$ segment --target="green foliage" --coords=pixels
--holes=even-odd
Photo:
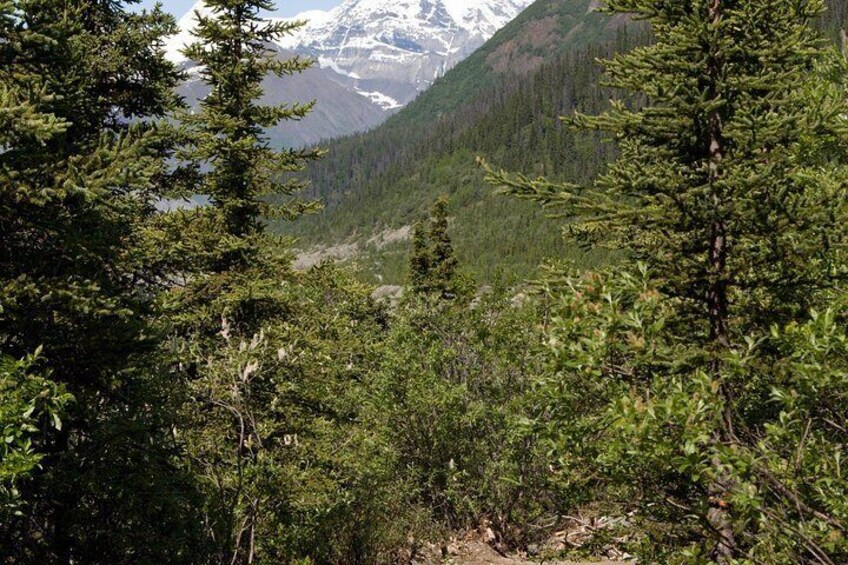
[[[4,556],[17,562],[139,562],[184,561],[192,541],[191,484],[176,466],[177,448],[170,433],[175,384],[156,360],[155,298],[175,271],[151,242],[159,237],[154,224],[157,199],[168,193],[166,130],[149,124],[175,107],[174,89],[180,77],[157,45],[175,30],[173,20],[159,9],[136,14],[125,10],[132,2],[44,2],[0,2],[0,246],[0,345],[5,355],[19,360],[43,345],[44,359],[38,370],[77,400],[63,411],[61,432],[43,426],[38,449],[41,469],[19,490],[23,514],[1,521],[0,536]]]
[[[200,78],[212,91],[200,102],[200,112],[184,114],[181,118],[188,130],[187,143],[179,157],[191,162],[200,176],[195,192],[210,197],[213,206],[204,211],[213,216],[210,220],[222,231],[212,261],[212,269],[220,272],[247,264],[263,236],[265,219],[275,214],[290,219],[313,207],[301,202],[292,202],[274,210],[263,197],[274,194],[290,196],[303,186],[296,179],[280,182],[279,177],[301,170],[305,162],[318,156],[314,151],[276,151],[269,146],[264,130],[285,121],[302,119],[312,110],[313,103],[272,106],[257,104],[262,95],[262,81],[269,73],[281,77],[300,73],[311,66],[311,61],[303,61],[296,57],[288,60],[276,59],[267,45],[275,39],[296,31],[302,22],[268,22],[260,18],[260,11],[272,9],[275,3],[265,0],[235,2],[220,0],[210,0],[205,5],[212,11],[209,17],[197,12],[196,41],[185,49],[185,55],[200,66]],[[200,174],[201,167],[208,164],[211,171]]]
[[[19,361],[3,356],[0,360],[0,435],[2,442],[0,449],[0,519],[6,521],[12,512],[20,514],[20,488],[39,468],[43,457],[43,438],[49,430],[61,431],[63,411],[72,398],[61,386],[37,374],[36,365],[39,361],[40,351]]]
[[[414,289],[419,293],[424,290],[430,270],[431,259],[427,232],[424,222],[419,222],[413,227],[412,241],[412,245],[409,262],[410,282]]]
[[[828,389],[830,368],[811,364],[802,371],[792,358],[810,354],[781,345],[781,328],[816,327],[816,309],[840,308],[846,236],[845,59],[830,52],[811,26],[822,9],[822,2],[697,2],[685,6],[638,0],[609,1],[610,11],[636,13],[651,24],[657,41],[606,62],[609,85],[643,94],[643,104],[614,103],[610,112],[594,117],[577,115],[575,125],[610,132],[618,143],[622,156],[589,188],[491,172],[490,178],[514,194],[540,202],[567,221],[567,232],[585,245],[607,245],[644,263],[635,274],[582,279],[572,274],[554,278],[562,305],[549,336],[553,372],[542,384],[539,414],[555,414],[552,422],[538,421],[558,450],[564,485],[577,503],[598,496],[642,517],[647,536],[637,554],[651,562],[700,563],[842,562],[845,558],[843,507],[830,499],[841,494],[844,479],[837,465],[844,440],[822,417],[831,402],[816,391],[788,384],[798,378]],[[795,412],[788,397],[808,408]]]
[[[539,369],[533,345],[540,338],[534,323],[538,318],[534,305],[513,301],[508,290],[500,287],[472,301],[444,301],[429,295],[412,295],[404,299],[394,313],[377,372],[367,381],[370,394],[365,425],[378,431],[391,451],[395,481],[405,487],[411,504],[431,520],[430,528],[419,528],[416,535],[419,542],[429,534],[437,539],[446,533],[488,525],[495,531],[498,543],[506,547],[530,541],[540,532],[527,526],[553,514],[556,507],[546,486],[546,461],[521,426],[524,397],[532,375]]]
[[[428,229],[419,222],[413,231],[413,246],[410,258],[410,280],[413,291],[422,294],[435,293],[445,299],[455,299],[462,293],[462,282],[458,269],[458,264],[448,231],[448,200],[444,197],[438,200],[432,209]]]
[[[294,196],[316,151],[272,151],[266,128],[306,116],[313,104],[259,105],[265,74],[292,75],[309,67],[309,61],[273,59],[268,43],[299,26],[260,19],[269,0],[209,0],[189,54],[210,91],[198,113],[177,115],[173,89],[180,77],[158,48],[175,25],[161,10],[129,12],[134,2],[0,1],[0,546],[5,560],[17,563],[403,563],[417,560],[422,544],[461,530],[490,527],[500,550],[541,542],[564,514],[587,507],[628,517],[628,549],[646,563],[767,563],[848,562],[848,483],[843,472],[848,401],[845,272],[848,61],[826,49],[814,30],[823,2],[609,0],[612,12],[636,12],[653,27],[653,37],[588,9],[591,3],[541,1],[384,128],[334,143],[334,156],[308,170],[318,196],[328,197],[328,214],[291,232],[337,236],[411,225],[446,190],[452,201],[440,200],[414,234],[408,272],[413,289],[395,305],[380,305],[354,273],[329,265],[296,273],[287,241],[265,233],[268,221],[291,220],[316,207]],[[585,266],[620,261],[623,267],[594,274],[552,266],[534,291],[498,286],[474,294],[458,265],[491,281],[500,256],[518,273],[552,252]],[[545,204],[573,238],[557,244],[559,227],[517,203],[493,197],[474,165],[478,153],[526,176],[490,175],[510,191]],[[406,274],[397,242],[365,258],[401,278]],[[207,194],[210,206],[160,212],[161,200]],[[579,136],[551,116],[576,110],[608,113],[571,121],[592,131]],[[606,63],[609,86],[599,86],[593,59],[641,46]],[[847,12],[834,1],[822,27],[834,37]],[[538,174],[570,178],[581,185],[529,179]],[[621,157],[589,187],[582,186],[616,155]],[[602,132],[613,135],[619,148],[601,146]],[[166,116],[182,119],[179,127],[158,122]],[[587,547],[609,543],[602,534]]]
[[[749,340],[725,359],[727,368],[718,379],[702,369],[701,352],[669,329],[681,304],[658,291],[655,277],[643,267],[631,273],[584,275],[558,270],[550,272],[542,289],[552,300],[552,323],[546,337],[550,363],[532,393],[533,433],[554,458],[556,491],[571,505],[606,504],[611,512],[633,515],[633,525],[644,533],[629,549],[650,562],[697,563],[708,555],[701,536],[710,529],[706,517],[711,507],[730,507],[747,549],[739,563],[783,563],[801,559],[844,560],[845,478],[840,469],[845,447],[844,408],[845,381],[838,374],[843,360],[843,331],[835,321],[834,311],[841,311],[842,296],[833,302],[833,309]],[[720,391],[733,385],[736,431],[747,438],[716,445],[713,430],[724,425],[728,403]],[[734,485],[718,497],[711,495],[711,486],[719,478]]]
[[[297,24],[270,24],[259,19],[259,12],[273,7],[270,2],[208,2],[213,14],[199,17],[198,41],[187,49],[187,55],[204,66],[200,76],[212,89],[198,114],[185,116],[187,143],[181,154],[192,162],[195,191],[210,195],[211,206],[172,214],[170,229],[181,229],[185,248],[194,261],[188,284],[173,288],[164,299],[174,333],[172,353],[187,383],[189,397],[182,410],[188,454],[205,501],[202,515],[210,563],[295,562],[305,559],[318,563],[388,563],[408,534],[392,522],[402,504],[401,491],[392,483],[384,448],[372,432],[360,425],[365,379],[374,366],[386,316],[370,299],[370,289],[338,270],[322,267],[305,274],[293,272],[287,242],[264,233],[264,221],[271,216],[292,219],[312,207],[296,200],[273,207],[264,196],[270,193],[292,195],[302,184],[291,176],[317,152],[271,150],[263,131],[280,121],[301,119],[313,105],[259,106],[261,79],[269,72],[287,76],[308,68],[309,62],[293,59],[282,63],[271,58],[266,45],[271,38],[296,30]]]
[[[243,271],[206,306],[210,316],[217,315],[218,335],[188,340],[179,357],[190,361],[190,402],[185,406],[186,434],[194,469],[200,475],[207,502],[205,513],[212,562],[245,562],[251,559],[280,563],[307,556],[320,563],[375,563],[400,544],[407,532],[392,532],[393,487],[388,481],[385,455],[370,431],[358,425],[363,395],[362,383],[373,368],[383,321],[382,311],[369,300],[369,289],[341,272],[326,267],[300,276],[291,272],[287,263],[263,255],[256,270]]]

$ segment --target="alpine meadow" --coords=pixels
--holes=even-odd
[[[199,0],[188,14],[142,0],[0,0],[0,563],[12,565],[591,565],[848,565],[848,3],[844,0],[337,0],[335,7],[279,18],[274,0]]]

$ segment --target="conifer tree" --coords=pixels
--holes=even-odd
[[[415,292],[421,294],[438,293],[442,298],[449,299],[456,298],[459,291],[459,282],[458,263],[448,231],[448,199],[442,196],[432,207],[428,224],[418,223],[413,229],[413,246],[410,258],[410,281]]]
[[[209,196],[210,205],[183,214],[189,246],[200,258],[187,286],[174,289],[169,298],[179,344],[178,359],[186,374],[192,399],[184,408],[192,466],[206,490],[205,526],[212,563],[288,562],[302,551],[296,533],[297,513],[290,507],[298,489],[309,490],[296,479],[310,472],[298,469],[299,436],[309,441],[307,431],[332,415],[321,412],[336,403],[344,402],[345,394],[326,395],[336,374],[326,366],[326,358],[309,373],[310,348],[320,349],[321,331],[333,327],[306,297],[311,291],[293,270],[286,242],[267,233],[266,222],[277,215],[291,220],[315,206],[296,200],[274,207],[268,197],[292,196],[303,184],[292,175],[320,153],[315,150],[276,150],[269,145],[266,129],[281,122],[303,119],[314,104],[261,105],[262,82],[268,75],[289,76],[309,68],[311,61],[296,58],[281,60],[272,42],[303,24],[265,20],[262,12],[275,9],[269,0],[206,0],[204,10],[196,12],[195,42],[187,47],[184,54],[198,64],[200,77],[210,89],[196,113],[182,116],[188,143],[181,151],[182,158],[193,164],[197,178],[193,192]],[[332,297],[338,290],[327,287],[323,296]],[[298,381],[301,370],[309,377],[306,384]]]
[[[178,521],[184,499],[162,485],[178,485],[171,458],[173,446],[167,436],[169,390],[155,368],[154,300],[168,274],[157,267],[157,253],[147,240],[164,176],[163,141],[154,127],[139,122],[160,117],[175,105],[173,90],[179,76],[157,46],[173,29],[173,19],[159,10],[135,14],[125,11],[126,2],[42,2],[5,1],[0,4],[0,203],[0,348],[3,358],[25,359],[38,349],[43,352],[37,368],[76,398],[61,416],[61,431],[43,427],[41,468],[21,490],[19,516],[0,524],[0,540],[5,558],[34,562],[112,562],[130,559],[156,559],[174,549],[166,535],[157,546],[149,544],[149,537],[184,532]]]
[[[431,212],[430,238],[432,247],[431,256],[432,278],[436,288],[444,298],[456,298],[457,269],[458,263],[448,231],[448,201],[446,197],[442,197],[435,204]]]
[[[610,112],[597,117],[577,116],[576,125],[610,132],[619,143],[621,157],[589,189],[492,173],[492,179],[512,192],[547,204],[569,219],[568,232],[588,245],[610,245],[643,262],[654,280],[636,302],[659,292],[667,300],[662,320],[642,327],[646,319],[634,311],[632,333],[618,333],[608,327],[595,329],[595,335],[619,336],[623,344],[599,346],[606,351],[632,344],[631,357],[620,353],[580,364],[597,377],[610,395],[609,429],[623,434],[620,472],[644,488],[640,495],[667,503],[664,512],[695,514],[705,542],[688,549],[687,563],[706,558],[724,564],[742,560],[788,562],[806,558],[827,562],[840,561],[844,551],[827,542],[845,532],[844,508],[808,488],[811,468],[789,472],[778,463],[783,457],[769,435],[792,436],[797,410],[772,411],[783,400],[770,398],[781,387],[772,367],[778,361],[772,346],[757,347],[777,328],[806,322],[843,290],[846,233],[845,90],[843,60],[824,73],[831,77],[820,81],[826,46],[813,27],[824,6],[820,0],[789,2],[778,0],[663,2],[652,0],[608,0],[609,12],[633,14],[651,24],[656,42],[605,62],[610,86],[642,94],[646,102],[638,108],[617,101]],[[836,441],[835,432],[814,410],[808,413],[808,432],[825,444]],[[636,334],[661,328],[650,349]],[[598,454],[613,443],[609,434],[597,444]],[[592,417],[578,411],[573,417],[584,425]],[[631,389],[619,398],[616,381]],[[808,444],[802,434],[796,437],[802,451]]]
[[[207,12],[197,12],[196,42],[186,48],[185,55],[199,65],[201,78],[212,90],[201,102],[199,112],[182,116],[191,133],[191,142],[182,156],[200,166],[208,164],[211,170],[203,175],[196,192],[209,196],[213,205],[209,220],[214,224],[213,233],[220,234],[210,265],[213,271],[221,272],[246,267],[265,237],[265,220],[279,214],[291,220],[311,207],[301,201],[274,208],[267,202],[267,196],[293,195],[303,184],[290,176],[319,154],[313,150],[291,150],[277,151],[270,147],[264,129],[288,120],[301,120],[311,111],[314,103],[271,106],[261,106],[262,82],[268,75],[287,76],[302,72],[311,66],[311,61],[298,58],[280,59],[272,47],[274,39],[294,32],[303,22],[264,21],[259,14],[274,8],[272,0],[238,1],[206,0]]]

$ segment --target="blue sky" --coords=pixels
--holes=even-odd
[[[326,9],[334,7],[341,3],[341,0],[279,0],[277,3],[279,9],[277,13],[282,16],[290,16],[307,10],[318,9]],[[179,18],[189,10],[194,4],[196,0],[160,0],[165,8]],[[156,4],[156,0],[142,0],[141,7],[151,7]]]

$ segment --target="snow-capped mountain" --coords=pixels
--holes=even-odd
[[[533,0],[348,0],[329,12],[308,12],[296,18],[310,21],[297,34],[280,40],[281,46],[317,58],[321,65],[335,70],[353,81],[353,87],[387,109],[403,106],[440,76],[469,55],[530,4]]]
[[[535,0],[345,0],[333,10],[305,12],[291,19],[307,21],[306,25],[291,36],[281,38],[276,42],[283,52],[292,52],[315,59],[321,67],[321,79],[335,83],[314,93],[320,105],[334,103],[326,98],[339,87],[355,95],[366,105],[380,109],[386,116],[406,105],[441,76],[483,44]],[[195,11],[209,14],[209,10],[201,0],[178,23],[181,31],[166,42],[165,49],[170,59],[176,62],[187,63],[180,52],[185,45],[193,41],[191,31],[196,25]],[[290,77],[277,81],[268,81],[265,89],[284,89],[299,77]],[[341,135],[358,130],[354,125],[354,129],[336,132]],[[369,120],[359,130],[375,125]]]

